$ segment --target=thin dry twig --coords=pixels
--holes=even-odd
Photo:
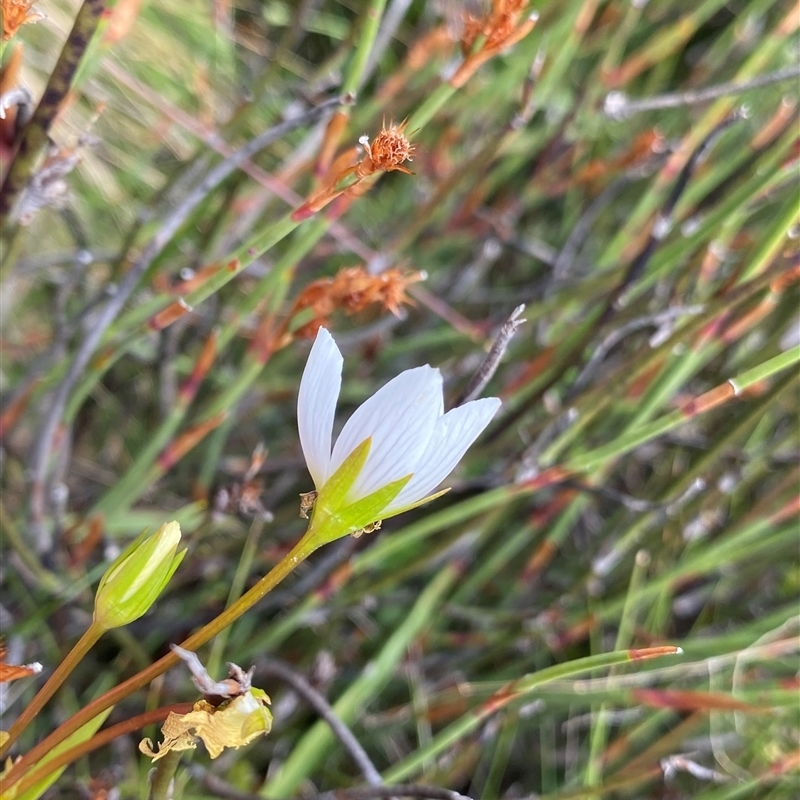
[[[705,488],[705,482],[701,479],[696,480],[677,498],[672,498],[660,501],[651,501],[635,497],[607,486],[587,484],[581,481],[567,479],[561,484],[565,487],[573,489],[617,502],[624,506],[629,510],[638,513],[661,511],[670,512],[695,496]]]
[[[108,74],[169,119],[196,137],[210,149],[225,158],[231,156],[234,151],[217,131],[208,129],[188,114],[171,104],[160,95],[128,73],[112,60],[107,60],[103,66]],[[294,208],[302,202],[302,197],[281,180],[247,159],[239,166],[251,178],[263,186],[288,205]],[[339,221],[331,221],[329,232],[342,247],[350,250],[364,260],[369,261],[375,257],[375,252],[354,235],[351,231]]]
[[[30,517],[35,544],[39,553],[50,550],[51,538],[44,524],[46,512],[46,482],[49,462],[55,435],[71,390],[85,369],[108,327],[117,316],[149,267],[199,204],[212,191],[246,160],[299,126],[311,122],[331,107],[343,102],[343,98],[337,97],[326,101],[302,114],[270,128],[240,148],[210,171],[167,216],[163,223],[119,284],[113,295],[98,313],[93,326],[82,343],[67,373],[59,385],[40,429],[32,452]]]
[[[726,96],[733,95],[775,83],[800,77],[800,63],[773,72],[764,74],[745,82],[729,82],[697,90],[667,94],[632,101],[625,93],[617,91],[611,92],[606,96],[604,104],[604,114],[615,119],[624,119],[638,112],[665,109],[700,103]]]
[[[705,307],[701,305],[692,306],[675,306],[653,314],[644,315],[630,320],[608,334],[599,344],[589,360],[577,377],[570,391],[569,397],[573,396],[588,385],[594,378],[599,368],[612,348],[632,333],[647,327],[659,327],[682,316],[701,314]]]
[[[265,800],[260,794],[248,792],[238,789],[216,775],[206,768],[196,764],[189,764],[186,769],[194,779],[201,784],[206,791],[226,800]]]
[[[609,333],[600,343],[569,389],[565,393],[562,403],[567,405],[594,380],[609,352],[627,336],[646,327],[660,327],[671,323],[681,316],[702,313],[704,306],[677,306],[652,314],[644,315],[631,320]],[[558,417],[548,424],[532,443],[525,450],[519,461],[517,480],[521,481],[529,478],[540,469],[539,459],[544,450],[570,427],[578,418],[577,410],[568,406]]]
[[[310,704],[327,723],[331,730],[351,756],[368,783],[373,787],[382,786],[383,782],[379,772],[356,737],[343,721],[339,718],[324,696],[315,689],[300,675],[284,663],[273,659],[265,659],[258,662],[259,673],[274,676],[287,683]],[[390,797],[397,794],[393,792],[384,796]]]
[[[628,291],[643,273],[653,255],[672,229],[674,220],[673,215],[678,202],[688,185],[698,166],[704,161],[712,147],[727,129],[744,117],[740,109],[719,122],[698,145],[691,154],[676,179],[664,203],[656,215],[648,237],[644,245],[632,260],[620,284],[611,293],[597,327],[603,326],[616,311],[625,306],[629,301]]]
[[[490,349],[480,366],[455,404],[455,408],[479,397],[485,387],[494,375],[511,339],[519,327],[527,320],[518,318],[525,308],[524,304],[516,307],[501,328]]]
[[[619,194],[631,181],[633,176],[624,174],[609,184],[589,205],[578,220],[556,258],[552,266],[551,284],[547,293],[552,293],[564,283],[579,251],[587,239],[597,217],[604,210],[616,199]]]

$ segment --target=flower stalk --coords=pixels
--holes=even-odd
[[[104,729],[87,739],[62,750],[27,773],[25,777],[17,782],[14,788],[17,797],[37,785],[55,771],[59,770],[90,753],[103,747],[120,737],[139,731],[149,725],[163,721],[171,713],[186,713],[192,709],[192,703],[180,703],[154,709],[135,716]],[[3,780],[3,789],[8,785],[5,774]]]
[[[9,789],[23,778],[50,750],[103,711],[118,703],[138,689],[142,688],[181,661],[174,652],[170,652],[143,670],[105,693],[80,710],[22,757],[9,771],[4,780],[4,789]],[[190,636],[180,645],[183,649],[195,651],[244,614],[276,586],[317,548],[306,534],[279,563],[246,593],[216,618]]]
[[[179,751],[170,751],[163,759],[159,761],[154,770],[152,775],[148,800],[166,800],[171,796],[170,787],[183,754]]]
[[[102,578],[96,594],[93,620],[91,624],[10,729],[2,750],[4,755],[102,635],[110,629],[126,625],[142,616],[154,603],[174,573],[187,551],[176,552],[181,535],[177,521],[164,525],[152,535],[142,534],[111,564]]]

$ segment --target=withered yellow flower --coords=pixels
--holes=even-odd
[[[196,748],[198,739],[202,739],[211,759],[217,758],[227,747],[238,748],[249,743],[258,736],[269,733],[272,723],[272,715],[268,708],[269,698],[262,689],[252,688],[247,692],[237,696],[217,707],[203,699],[195,703],[191,712],[183,715],[170,713],[162,728],[163,740],[156,751],[150,739],[141,740],[139,750],[155,762],[171,751],[179,751]]]

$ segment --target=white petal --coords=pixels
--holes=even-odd
[[[298,427],[301,444],[308,468],[317,489],[320,489],[332,472],[330,468],[332,431],[337,400],[340,393],[343,359],[332,337],[325,328],[320,328],[312,348],[301,380],[298,397]]]
[[[413,472],[432,435],[436,422],[442,412],[442,380],[439,371],[428,366],[423,366],[403,372],[385,385],[357,409],[345,425],[333,449],[330,468],[333,473],[355,447],[371,436],[372,442],[367,461],[352,490],[352,497],[361,497]]]
[[[475,440],[487,426],[501,405],[499,398],[484,398],[467,403],[450,411],[438,420],[425,452],[423,453],[412,478],[389,507],[389,511],[404,507],[430,494],[452,471]]]

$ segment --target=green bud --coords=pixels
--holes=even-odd
[[[186,553],[185,549],[176,553],[181,535],[179,524],[174,521],[162,525],[152,536],[143,532],[110,566],[101,580],[95,599],[94,622],[106,630],[126,625],[145,614],[158,597],[174,573]]]

